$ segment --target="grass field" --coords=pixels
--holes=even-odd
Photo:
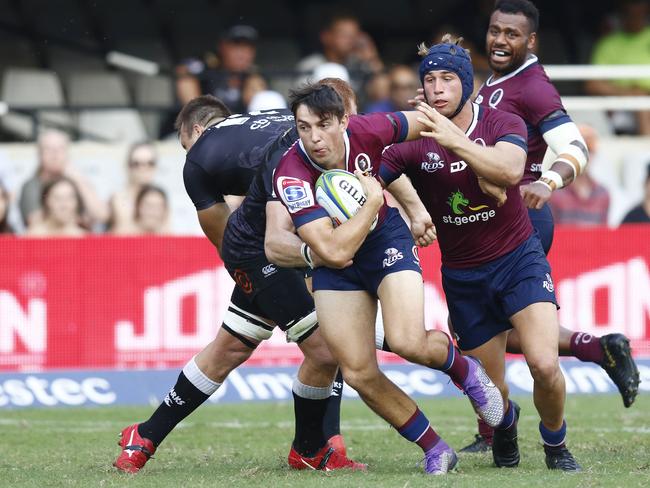
[[[0,486],[168,487],[224,486],[291,487],[323,486],[334,487],[404,487],[437,486],[470,487],[511,486],[650,487],[650,398],[641,396],[631,409],[623,409],[619,396],[572,396],[567,401],[567,419],[569,427],[569,446],[585,469],[584,473],[571,475],[548,471],[545,467],[537,429],[538,420],[529,398],[519,398],[522,409],[519,432],[522,461],[518,470],[501,470],[491,467],[491,454],[462,456],[456,473],[434,479],[424,474],[416,464],[421,457],[420,449],[408,443],[376,417],[360,401],[344,401],[342,426],[352,457],[370,464],[369,473],[292,472],[285,465],[293,430],[291,404],[257,404],[204,407],[196,412],[169,436],[143,471],[135,476],[115,472],[111,465],[118,452],[116,435],[126,424],[149,417],[151,408],[46,409],[3,411],[0,417]],[[475,425],[470,406],[463,398],[419,401],[441,435],[457,450],[473,437]]]

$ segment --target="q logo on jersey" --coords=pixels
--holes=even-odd
[[[365,174],[370,174],[372,170],[372,164],[369,156],[365,153],[359,153],[356,157],[354,162],[355,168]]]
[[[490,97],[488,103],[490,107],[495,108],[497,108],[496,107],[503,97],[504,93],[503,89],[499,88],[499,89],[495,90]]]
[[[313,195],[310,184],[308,182],[292,177],[281,176],[278,179],[277,185],[282,199],[291,213],[295,213],[305,208],[315,205],[315,201]]]

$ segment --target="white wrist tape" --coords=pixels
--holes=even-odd
[[[534,183],[540,184],[546,186],[549,191],[553,192],[553,188],[549,184],[544,181],[540,180],[536,180]]]
[[[560,174],[555,171],[551,170],[548,170],[543,173],[542,172],[541,178],[546,178],[550,180],[555,183],[556,190],[557,189],[563,188],[564,184],[564,183],[562,178]]]

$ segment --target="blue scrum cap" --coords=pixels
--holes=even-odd
[[[419,67],[419,75],[422,85],[424,77],[428,72],[436,70],[443,70],[454,72],[460,79],[462,86],[462,97],[458,108],[454,116],[460,111],[473,92],[473,69],[471,59],[467,51],[459,45],[451,43],[440,43],[429,48],[428,53],[422,60]]]

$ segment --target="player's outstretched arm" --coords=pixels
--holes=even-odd
[[[222,203],[217,203],[205,209],[197,211],[198,220],[204,233],[217,249],[221,256],[221,250],[224,231],[228,218],[231,212],[227,203],[221,202]]]
[[[366,176],[357,170],[354,174],[359,178],[366,197],[366,201],[356,214],[347,221],[335,228],[334,228],[330,218],[323,218],[317,219],[298,227],[298,235],[323,261],[326,266],[334,268],[343,268],[351,264],[352,259],[365,240],[377,214],[383,203],[383,190],[378,180],[371,176]]]
[[[402,113],[406,119],[408,124],[408,131],[405,140],[406,141],[422,138],[423,136],[422,132],[427,130],[427,126],[420,120],[421,114],[417,111],[404,111],[400,113]],[[425,106],[432,110],[434,110],[422,100],[420,101],[414,101],[414,106],[416,109],[421,105]]]

